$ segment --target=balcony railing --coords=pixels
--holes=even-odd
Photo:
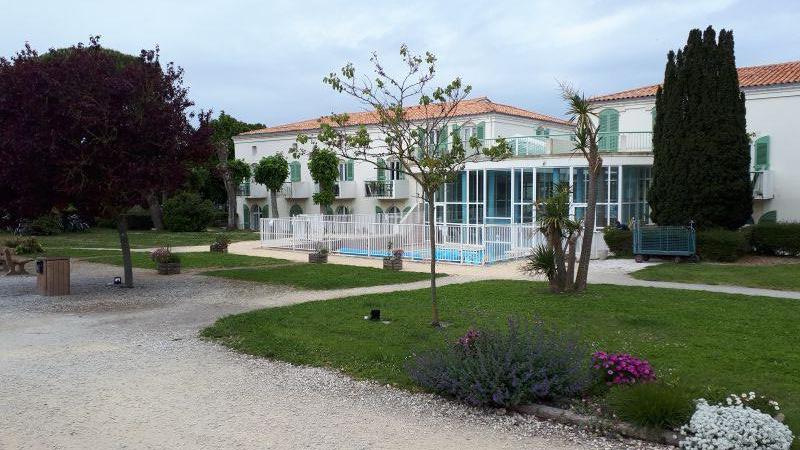
[[[358,189],[355,181],[338,181],[334,186],[334,194],[336,198],[341,199],[349,199],[356,198]],[[314,184],[314,193],[319,192],[319,184]]]
[[[245,182],[240,184],[237,188],[236,195],[238,196],[242,196],[246,197],[250,196],[250,184],[249,182]]]
[[[575,152],[576,141],[573,134],[551,134],[551,135],[511,137],[505,138],[515,156],[549,155],[556,154],[567,154]],[[652,132],[625,132],[607,133],[598,133],[598,149],[602,152],[652,152]]]
[[[281,195],[288,199],[296,199],[309,198],[312,194],[311,183],[307,182],[298,181],[296,182],[285,182],[280,192]]]
[[[408,184],[407,180],[390,180],[386,181],[370,180],[365,182],[365,197],[394,199],[403,198],[408,198]]]

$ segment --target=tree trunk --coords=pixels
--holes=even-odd
[[[120,246],[122,253],[123,264],[124,270],[123,287],[129,288],[133,288],[133,277],[131,255],[130,246],[127,232],[128,230],[127,216],[125,214],[121,214],[118,218],[117,225],[120,242]]]
[[[436,231],[435,214],[434,191],[424,193],[428,200],[429,223],[430,245],[430,292],[432,312],[432,318],[431,325],[435,327],[440,327],[440,321],[437,301],[436,288]]]
[[[227,230],[234,230],[238,228],[235,214],[236,212],[236,187],[233,182],[232,176],[228,164],[228,148],[224,145],[221,144],[217,146],[217,156],[219,160],[219,172],[222,178],[226,192],[227,200],[227,211],[228,215],[227,220]]]
[[[279,218],[279,215],[277,199],[277,190],[271,190],[270,193],[271,200],[272,216],[274,218]]]
[[[552,228],[552,226],[547,235],[549,243],[553,250],[554,256],[555,273],[554,277],[555,283],[554,282],[555,290],[552,285],[550,289],[554,292],[563,292],[566,285],[566,277],[565,258],[561,231],[557,228]]]
[[[568,238],[567,251],[566,260],[567,258],[566,280],[566,284],[565,286],[566,290],[573,290],[574,288],[575,273],[576,253],[576,246],[579,235],[575,234]]]
[[[596,144],[591,152],[589,163],[589,184],[587,192],[587,208],[585,216],[584,234],[582,241],[582,245],[574,287],[575,291],[581,291],[585,290],[587,286],[588,268],[590,261],[592,243],[594,232],[597,198],[597,180],[602,168],[602,160],[597,154]]]
[[[147,195],[146,201],[147,200],[149,210],[153,226],[157,231],[163,231],[162,208],[159,200],[159,196],[156,192],[152,192]]]

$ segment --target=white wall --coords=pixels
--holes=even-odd
[[[747,129],[754,140],[766,135],[770,136],[770,169],[773,173],[775,196],[772,200],[754,200],[754,220],[758,220],[764,212],[776,210],[780,221],[800,221],[800,176],[794,173],[794,168],[800,168],[800,147],[794,133],[800,124],[796,114],[800,109],[800,85],[791,85],[751,88],[745,88]],[[655,97],[636,99],[598,103],[598,112],[606,108],[614,108],[620,112],[620,132],[633,131],[652,131],[651,111],[655,105]]]

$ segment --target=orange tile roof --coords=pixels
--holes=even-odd
[[[800,83],[800,61],[789,62],[759,66],[743,67],[738,68],[738,74],[740,87],[744,88],[782,84]],[[593,97],[589,100],[596,101],[608,101],[641,98],[655,96],[659,84],[658,84]]]
[[[572,125],[568,121],[551,116],[534,112],[511,106],[492,102],[486,97],[464,100],[458,104],[453,116],[466,116],[490,113],[495,113],[527,118],[562,125]],[[267,134],[285,132],[313,131],[319,128],[321,122],[332,123],[328,115],[318,118],[305,120],[246,132],[239,135]],[[348,113],[349,117],[348,125],[364,125],[377,124],[379,120],[378,115],[374,112],[362,112]],[[410,119],[424,119],[427,115],[423,106],[412,106],[405,109]],[[435,115],[434,110],[429,107],[428,115]]]

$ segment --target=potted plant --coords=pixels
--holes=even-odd
[[[383,268],[389,270],[393,270],[398,271],[402,270],[403,264],[403,253],[404,253],[402,249],[393,249],[393,243],[390,241],[388,245],[389,255],[383,258]]]
[[[321,244],[319,244],[316,251],[309,254],[308,259],[309,263],[327,263],[328,254],[329,252],[327,248]]]
[[[162,247],[155,250],[151,253],[151,258],[156,264],[158,273],[164,275],[179,274],[181,266],[179,256],[171,251],[168,247]]]
[[[230,244],[231,240],[226,234],[222,233],[218,233],[215,237],[214,241],[210,246],[210,252],[227,253],[228,249],[228,245]]]

